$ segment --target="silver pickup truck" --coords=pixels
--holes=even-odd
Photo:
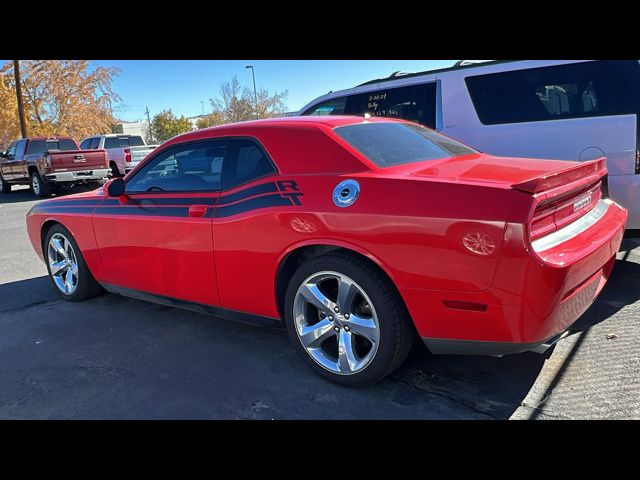
[[[104,134],[85,138],[79,148],[88,150],[97,149],[105,149],[111,170],[113,176],[123,176],[131,170],[151,152],[159,145],[146,145],[144,139],[139,135],[117,134]]]

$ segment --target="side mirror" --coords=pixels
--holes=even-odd
[[[109,196],[114,197],[119,197],[125,194],[125,184],[124,180],[120,177],[116,177],[109,182],[107,186],[107,192]]]

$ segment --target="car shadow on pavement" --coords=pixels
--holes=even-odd
[[[9,299],[0,305],[0,418],[108,418],[391,419],[507,419],[518,406],[533,384],[544,362],[544,356],[528,353],[500,358],[484,357],[432,356],[421,346],[417,347],[399,370],[375,386],[361,389],[344,388],[321,379],[308,369],[290,345],[284,329],[262,328],[108,294],[83,302],[65,302],[58,299],[47,277],[31,279],[0,285],[0,298]]]
[[[616,261],[610,277],[598,298],[585,314],[570,329],[571,333],[585,331],[613,315],[625,306],[633,304],[640,298],[640,263],[628,260],[630,253],[640,245],[640,239],[624,239],[620,251],[622,253]]]
[[[8,194],[4,194],[0,193],[0,204],[7,204],[45,200],[37,198],[31,191],[30,188],[26,187],[17,188],[14,186],[13,191]],[[58,198],[77,193],[90,191],[96,189],[92,186],[78,185],[70,188],[66,187],[50,197],[48,198]]]

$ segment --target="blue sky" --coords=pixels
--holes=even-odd
[[[210,111],[209,99],[217,95],[221,84],[236,75],[243,86],[252,87],[251,71],[244,67],[249,64],[254,64],[257,88],[267,88],[270,92],[288,90],[287,105],[289,111],[297,110],[313,99],[332,90],[348,88],[369,80],[387,76],[395,71],[419,71],[450,66],[456,60],[341,60],[337,61],[315,60],[228,60],[212,61],[124,60],[120,61],[95,61],[93,65],[113,66],[121,68],[121,72],[114,80],[112,89],[122,97],[122,102],[113,105],[115,116],[123,120],[132,121],[145,118],[145,107],[148,106],[152,116],[164,109],[170,108],[178,115],[193,116],[201,114],[203,100],[205,114]]]

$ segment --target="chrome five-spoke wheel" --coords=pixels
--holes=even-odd
[[[344,274],[333,271],[322,271],[307,277],[297,290],[294,301],[293,312],[296,332],[300,341],[307,352],[320,366],[333,373],[343,375],[350,375],[362,371],[371,363],[377,352],[380,336],[378,317],[372,302],[363,289],[352,279]]]
[[[59,290],[65,295],[72,295],[77,289],[79,280],[78,263],[75,251],[70,241],[62,233],[55,233],[49,240],[47,251],[49,268],[52,279]]]

